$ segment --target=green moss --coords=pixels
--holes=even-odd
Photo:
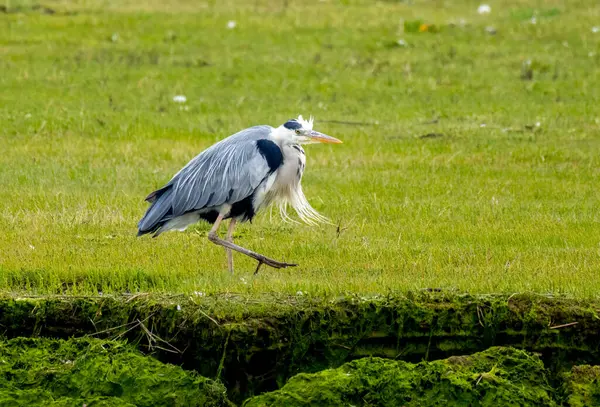
[[[299,407],[304,406],[442,406],[446,405],[461,406],[554,406],[553,393],[547,379],[547,373],[540,359],[534,355],[517,349],[496,347],[470,356],[449,358],[445,360],[415,364],[377,358],[364,358],[350,362],[337,369],[331,369],[315,374],[300,374],[294,377],[280,390],[252,398],[245,403],[244,407],[275,406]]]
[[[572,407],[577,407],[596,406],[600,405],[600,366],[595,366],[583,365],[581,366],[574,366],[570,372],[564,375],[563,388],[567,396],[567,404]]]
[[[224,386],[192,372],[187,372],[177,366],[164,364],[151,357],[144,356],[132,347],[121,342],[86,338],[65,340],[58,340],[35,338],[16,338],[0,343],[0,406],[71,406],[75,405],[100,406],[154,406],[159,405],[182,406],[205,406],[218,407],[232,405],[226,399]]]

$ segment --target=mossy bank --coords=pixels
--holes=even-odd
[[[4,342],[0,341],[0,406],[12,407],[23,406],[123,406],[152,407],[162,405],[188,407],[233,407],[226,397],[225,386],[192,372],[186,372],[180,367],[162,363],[151,357],[144,356],[132,347],[120,342],[86,338],[66,340],[56,340],[41,338],[16,338]]]
[[[174,363],[208,378],[219,380],[227,387],[229,398],[236,403],[254,395],[281,388],[289,378],[299,373],[315,373],[361,357],[372,356],[415,362],[440,359],[482,351],[492,346],[511,346],[538,353],[552,372],[568,371],[574,364],[600,365],[597,336],[600,329],[600,320],[597,314],[600,302],[533,295],[495,295],[479,296],[420,292],[401,296],[387,296],[322,298],[267,295],[248,297],[232,295],[212,296],[171,296],[141,295],[118,297],[63,297],[25,298],[5,297],[0,300],[0,329],[7,338],[24,336],[63,338],[91,335],[100,338],[125,339],[164,362]]]
[[[300,374],[294,377],[280,390],[250,399],[244,406],[249,407],[274,406],[298,407],[319,406],[440,406],[445,405],[458,406],[556,406],[555,393],[549,382],[546,369],[538,357],[527,352],[510,348],[491,348],[485,351],[469,356],[451,357],[444,360],[414,364],[408,362],[377,358],[364,358],[348,363],[337,369],[331,369],[315,374]]]
[[[330,369],[314,374],[300,374],[292,378],[282,389],[249,399],[244,403],[244,407],[377,406],[470,406],[578,406],[596,406],[600,404],[600,387],[598,383],[600,366],[577,366],[570,372],[561,374],[556,380],[551,380],[552,374],[544,365],[538,355],[512,348],[492,347],[482,352],[467,356],[455,356],[442,360],[415,364],[379,358],[363,358],[348,363],[336,369]]]
[[[440,360],[415,364],[407,362],[373,357],[357,359],[338,368],[311,374],[301,373],[291,378],[281,389],[250,398],[243,403],[244,407],[280,406],[293,407],[324,406],[439,406],[443,405],[464,406],[596,406],[600,400],[600,366],[578,366],[554,379],[551,371],[545,367],[539,355],[509,347],[493,347],[469,356],[455,356]],[[222,384],[169,364],[164,364],[149,356],[144,356],[132,346],[120,341],[83,338],[66,340],[41,338],[15,338],[0,342],[0,406],[107,406],[174,406],[233,407]]]

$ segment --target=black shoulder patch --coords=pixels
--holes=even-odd
[[[241,221],[252,221],[253,217],[255,216],[255,212],[253,204],[254,197],[254,193],[245,198],[240,201],[233,203],[228,217],[233,218],[242,217]]]
[[[292,119],[288,121],[283,125],[286,129],[294,130],[302,128],[302,126],[296,119]]]
[[[274,172],[283,162],[283,156],[280,148],[273,142],[269,140],[265,139],[261,139],[256,142],[258,150],[265,159],[266,160],[270,170],[270,172]]]

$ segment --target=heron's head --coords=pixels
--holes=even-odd
[[[313,130],[313,120],[312,116],[307,122],[301,115],[296,119],[289,120],[276,129],[275,130],[275,137],[290,143],[299,144],[324,143],[333,143],[338,144],[343,142],[335,138]]]

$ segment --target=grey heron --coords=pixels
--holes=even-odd
[[[213,224],[208,236],[211,242],[225,247],[229,271],[233,274],[233,263],[232,250],[242,253],[258,261],[255,275],[263,263],[278,269],[297,265],[277,261],[233,243],[233,232],[237,222],[251,221],[257,212],[271,204],[277,204],[284,221],[289,219],[286,209],[289,205],[293,207],[301,220],[309,224],[326,221],[308,202],[301,187],[301,180],[305,167],[305,151],[300,145],[314,143],[342,143],[337,139],[313,130],[313,119],[305,120],[300,116],[275,128],[265,125],[256,126],[245,129],[218,142],[196,156],[163,187],[149,194],[146,199],[151,205],[138,224],[138,236],[151,233],[156,237],[162,233],[171,230],[183,231],[190,225],[203,219]],[[219,227],[224,219],[231,219],[225,240],[218,236]]]

